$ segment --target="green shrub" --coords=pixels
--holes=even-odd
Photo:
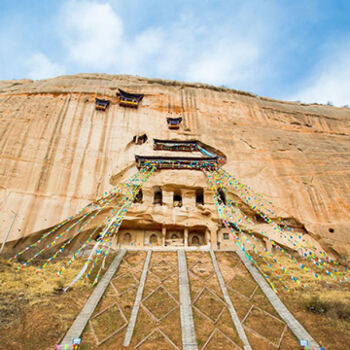
[[[319,297],[320,296],[312,296],[305,304],[307,310],[313,313],[318,314],[322,314],[327,312],[327,307],[324,302],[321,301]]]
[[[331,318],[334,319],[346,320],[350,321],[350,304],[342,301],[335,300],[327,301],[323,301],[317,296],[312,296],[311,299],[307,300],[305,304],[306,309],[311,312],[317,314],[325,314]]]

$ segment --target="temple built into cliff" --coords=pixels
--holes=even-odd
[[[140,105],[139,104],[145,95],[141,94],[130,93],[123,90],[119,89],[119,93],[116,95],[119,96],[119,104],[120,106],[136,108]]]
[[[290,291],[289,282],[305,287],[289,266],[293,266],[319,280],[321,275],[332,282],[342,284],[350,281],[347,265],[350,254],[349,224],[350,190],[349,109],[285,102],[259,97],[248,93],[205,85],[155,80],[137,77],[83,74],[40,81],[0,81],[0,238],[2,254],[11,262],[17,260],[19,271],[38,260],[37,274],[55,259],[62,256],[64,262],[57,272],[58,277],[79,257],[84,257],[82,268],[63,290],[68,290],[82,278],[98,283],[111,253],[116,255],[107,272],[60,344],[71,349],[72,341],[79,339],[89,321],[92,334],[84,339],[99,346],[115,336],[120,347],[132,345],[134,350],[165,341],[172,349],[210,349],[212,339],[219,335],[232,348],[252,349],[258,338],[273,348],[294,349],[297,342],[306,340],[316,349],[321,348],[281,303],[277,296],[278,289]],[[253,330],[244,323],[259,308],[265,308],[257,317],[272,320],[274,325]],[[114,309],[114,317],[120,321],[109,335],[105,334],[105,320],[94,330],[97,321]],[[110,306],[93,314],[97,303],[110,283],[109,292],[115,295]],[[165,335],[171,326],[160,327],[168,316],[169,323],[182,332],[178,339]],[[243,314],[236,315],[233,303],[237,308],[249,306]],[[291,347],[279,347],[288,335]],[[139,330],[153,321],[155,325],[145,332]],[[271,338],[271,330],[279,328],[281,333]],[[211,331],[202,325],[203,320],[210,323]],[[268,299],[262,300],[258,287]],[[113,278],[120,263],[121,271]],[[140,309],[144,316],[136,318]],[[172,292],[166,291],[173,282]],[[230,276],[233,270],[239,277]]]
[[[134,173],[153,168],[155,172],[139,191],[127,213],[113,242],[113,246],[147,246],[190,245],[215,247],[220,243],[222,247],[250,246],[243,242],[228,238],[230,231],[221,221],[236,222],[234,238],[248,232],[271,250],[270,239],[288,249],[297,250],[299,245],[278,229],[286,225],[292,229],[298,240],[307,240],[313,245],[344,257],[348,248],[347,235],[341,235],[344,225],[337,219],[347,220],[342,208],[323,203],[331,200],[333,194],[346,190],[339,178],[348,176],[342,171],[333,176],[329,171],[338,172],[337,168],[319,162],[319,149],[346,154],[347,145],[342,134],[349,132],[346,116],[347,111],[323,106],[305,106],[260,98],[238,92],[193,85],[164,85],[160,82],[149,83],[137,78],[88,78],[81,74],[75,78],[63,77],[42,82],[24,82],[11,86],[2,85],[0,101],[4,134],[2,152],[2,169],[9,169],[0,177],[8,207],[19,214],[6,239],[9,249],[12,244],[24,245],[69,215],[82,204],[93,200],[95,195],[126,181]],[[29,120],[25,134],[14,136],[21,123],[22,114]],[[80,229],[80,238],[88,236],[96,227],[92,222]],[[3,231],[7,231],[10,213],[3,212]],[[49,118],[44,123],[38,116],[43,105]],[[22,182],[21,175],[29,166],[30,182]],[[96,225],[106,217],[104,208],[96,218]],[[13,140],[19,140],[23,147],[17,152]],[[97,111],[104,111],[97,120],[94,115],[93,104]],[[246,185],[237,186],[233,179],[245,180]],[[316,182],[324,192],[322,198],[315,189]],[[9,117],[14,128],[6,129],[5,123]],[[54,173],[60,173],[60,182],[56,183]],[[247,183],[264,196],[254,194]],[[277,226],[273,227],[267,218],[271,218]],[[35,153],[29,151],[34,147],[40,150]],[[230,178],[221,171],[230,171]],[[330,183],[337,187],[330,191]],[[134,109],[125,109],[121,107],[139,107]],[[66,198],[55,201],[48,198]],[[333,177],[332,181],[326,181],[326,177]],[[345,162],[338,163],[339,170]],[[35,96],[31,92],[35,85]],[[337,217],[339,209],[343,214]]]
[[[175,129],[175,130],[179,129],[181,121],[182,121],[182,118],[181,117],[177,118],[169,118],[168,116],[167,121],[167,122],[169,129]]]

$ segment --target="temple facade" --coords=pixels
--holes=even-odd
[[[197,140],[166,140],[154,139],[149,141],[140,148],[141,155],[135,155],[136,166],[139,170],[146,166],[154,166],[157,170],[135,197],[134,204],[129,210],[126,218],[123,222],[118,235],[114,241],[114,247],[146,247],[167,246],[186,247],[190,246],[201,247],[224,246],[235,247],[234,241],[230,240],[229,233],[223,228],[218,216],[216,207],[213,201],[213,194],[209,187],[206,177],[202,171],[194,171],[204,169],[211,170],[216,169],[220,163],[225,163],[225,156],[220,152]]]
[[[186,247],[190,246],[203,247],[216,246],[219,241],[221,247],[235,247],[234,242],[230,239],[228,230],[223,228],[218,216],[216,207],[213,201],[213,194],[209,188],[204,174],[198,171],[177,169],[175,170],[163,170],[155,172],[135,198],[133,206],[128,211],[126,218],[123,222],[118,235],[114,241],[114,246],[127,247],[146,247],[169,246]]]

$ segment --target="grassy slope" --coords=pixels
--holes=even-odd
[[[10,265],[3,261],[0,262],[0,350],[6,350],[25,350],[52,349],[61,339],[88,297],[92,290],[91,285],[85,285],[79,281],[69,293],[62,293],[62,287],[71,281],[84,263],[84,259],[79,259],[59,278],[55,274],[63,262],[58,260],[48,265],[44,272],[36,276],[35,272],[39,265],[29,267],[19,272],[15,272],[16,264]],[[322,342],[326,349],[337,350],[345,349],[346,344],[350,344],[350,284],[341,286],[335,283],[329,278],[324,278],[320,281],[313,278],[311,274],[302,270],[294,263],[284,256],[278,256],[279,260],[291,273],[299,278],[311,288],[305,289],[291,280],[285,275],[280,274],[289,285],[290,293],[283,291],[283,287],[280,283],[276,282],[281,298],[297,318],[307,329],[316,340]],[[270,271],[263,263],[262,266],[263,270]]]
[[[273,264],[273,269],[278,271],[281,277],[288,286],[290,291],[286,291],[281,283],[276,280],[271,274],[271,270],[265,264],[261,264],[261,269],[271,276],[278,290],[281,299],[289,309],[317,341],[321,342],[327,349],[336,350],[343,350],[349,348],[344,344],[350,344],[350,283],[341,284],[323,273],[319,274],[320,270],[311,264],[299,259],[297,259],[316,272],[321,276],[320,280],[314,278],[312,274],[303,270],[295,263],[285,255],[279,254],[275,254],[281,264],[289,270],[290,274],[297,277],[303,284],[303,286],[294,282],[288,275],[282,273],[277,264]],[[350,273],[346,276],[350,279]],[[255,256],[255,260],[260,260]]]
[[[0,262],[0,350],[22,349],[26,350],[53,349],[65,333],[91,292],[91,287],[79,281],[69,293],[62,293],[62,287],[69,283],[81,268],[84,262],[81,258],[61,277],[56,276],[57,270],[62,266],[62,261],[57,260],[47,266],[44,272],[38,274],[34,273],[40,265],[28,267],[16,273],[17,264],[8,264],[4,261]]]

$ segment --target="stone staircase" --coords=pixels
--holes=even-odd
[[[318,344],[289,311],[266,282],[260,273],[240,251],[236,252],[216,253],[212,250],[202,251],[197,251],[181,249],[166,249],[154,251],[148,250],[143,266],[131,312],[128,320],[124,315],[119,305],[117,305],[124,320],[122,326],[110,334],[106,334],[103,341],[96,341],[97,347],[106,341],[116,338],[122,346],[131,349],[142,349],[145,344],[154,341],[163,341],[167,343],[170,349],[181,349],[190,350],[205,349],[214,341],[230,344],[226,348],[250,350],[259,348],[250,344],[250,340],[253,336],[268,342],[272,348],[280,349],[285,332],[288,328],[295,336],[295,345],[301,340],[307,340],[311,349],[319,349]],[[278,341],[273,341],[264,334],[251,328],[247,321],[258,307],[253,305],[245,316],[239,316],[234,306],[236,292],[227,276],[221,272],[220,261],[216,259],[218,254],[228,254],[229,258],[236,259],[249,273],[256,284],[253,295],[258,289],[262,291],[271,305],[279,316],[276,320],[284,328]],[[103,277],[94,290],[62,341],[60,349],[72,349],[72,338],[82,338],[84,344],[83,332],[90,320],[97,317],[105,311],[112,312],[107,308],[94,316],[93,315],[107,288],[113,281],[118,279],[118,268],[127,255],[127,250],[120,250]],[[179,331],[182,338],[176,339],[161,325],[169,316],[179,311]],[[144,321],[140,315],[140,310],[154,321],[148,332],[139,335],[139,326]],[[220,309],[214,319],[210,314],[210,307],[201,302],[208,297],[216,299]],[[157,301],[157,292],[165,298],[163,304],[169,303],[169,309],[160,314],[151,302]],[[202,342],[198,339],[203,336],[200,324],[204,320],[213,327],[209,334],[205,335],[206,340]],[[177,275],[178,299],[167,283]],[[212,272],[207,274],[195,266],[207,266]],[[238,337],[228,334],[227,327],[232,329]],[[192,284],[198,284],[198,288],[202,288],[198,294],[194,289]],[[227,311],[231,317],[225,319],[222,315]],[[266,316],[271,320],[276,317],[266,312]],[[91,328],[95,339],[98,339],[92,326]],[[152,263],[157,254],[159,254],[158,260]],[[145,290],[145,284],[147,290],[152,292],[147,294]],[[119,276],[126,276],[125,272]],[[169,254],[162,257],[161,254]]]

